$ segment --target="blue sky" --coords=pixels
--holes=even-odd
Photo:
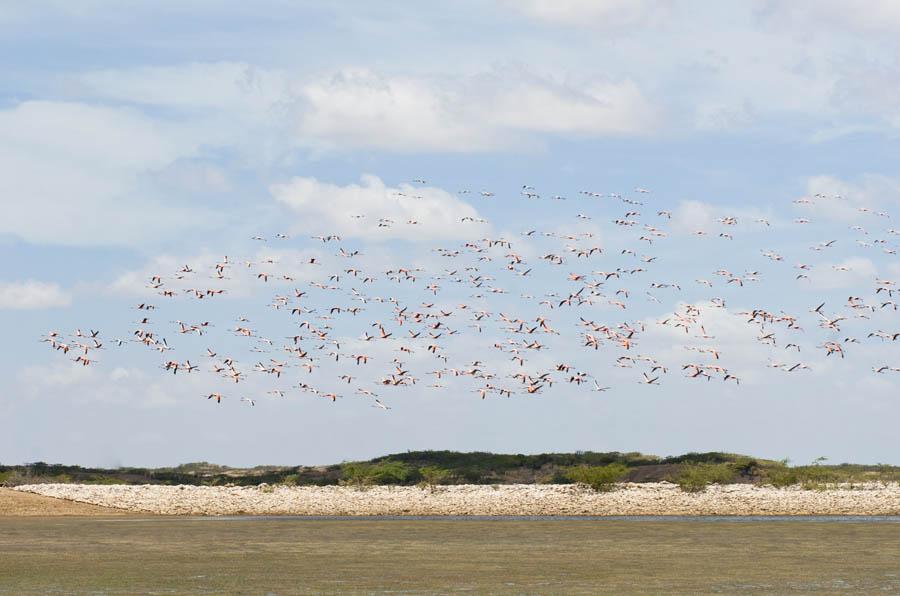
[[[99,1],[4,3],[0,10],[0,190],[5,214],[0,223],[0,322],[5,330],[0,460],[116,465],[165,465],[200,459],[228,464],[319,463],[425,448],[525,452],[586,449],[677,453],[693,450],[726,450],[780,458],[900,463],[894,433],[900,372],[872,370],[900,366],[900,342],[867,337],[871,331],[899,332],[898,318],[878,283],[900,279],[897,156],[900,10],[894,2],[768,1],[737,3],[599,0],[463,2],[424,9],[417,3],[120,3]],[[380,342],[358,385],[376,391],[391,410],[383,411],[336,379],[348,368],[316,350],[313,383],[322,392],[343,392],[335,403],[292,387],[305,378],[297,363],[278,381],[250,370],[256,360],[280,356],[254,352],[230,332],[241,314],[276,342],[297,324],[270,307],[272,299],[349,267],[337,247],[361,251],[352,264],[380,278],[365,292],[415,306],[430,298],[448,307],[470,302],[491,312],[491,323],[477,336],[461,311],[452,320],[461,334],[440,340],[450,362],[484,359],[501,386],[514,386],[509,355],[490,346],[509,337],[495,315],[547,316],[561,333],[523,367],[534,375],[564,361],[612,388],[600,393],[559,380],[539,394],[479,399],[475,378],[428,389],[428,373],[436,366],[422,345],[404,354],[397,339]],[[613,325],[646,323],[637,350],[667,366],[659,387],[639,385],[644,366],[614,367],[623,350],[611,345],[595,353],[582,347],[578,316]],[[210,268],[227,253],[235,263],[226,295],[207,301],[164,299],[146,285],[158,273],[174,286],[176,269],[189,263],[208,286]],[[577,290],[566,275],[635,267],[641,254],[657,256],[644,273],[610,281],[598,290],[597,304],[551,311],[537,304],[544,293]],[[509,272],[503,251],[480,263],[472,253],[451,260],[433,251],[484,238],[509,240],[533,272],[528,278]],[[67,336],[75,329],[99,329],[105,345],[88,368],[39,341],[52,328]],[[684,379],[681,366],[697,358],[687,347],[719,347],[722,362],[742,383]],[[368,302],[362,314],[334,318],[331,336],[354,348],[372,320],[391,320],[391,304]],[[779,330],[776,348],[762,344],[743,313],[758,308],[798,316],[803,332]],[[143,315],[135,304],[155,302],[152,326],[178,348],[158,354],[127,340]],[[689,304],[700,305],[710,339],[682,336],[658,322]],[[203,354],[209,345],[234,355],[248,374],[237,387],[224,386]],[[476,290],[445,272],[475,265],[508,293],[472,298]],[[346,273],[340,290],[308,289],[312,317],[353,299]],[[380,389],[372,384],[401,356],[421,381],[412,387]],[[391,282],[382,273],[401,266],[423,268],[415,284]],[[812,309],[824,302],[829,315],[846,317],[839,332],[822,329]],[[199,373],[170,375],[159,368],[170,358],[199,363]],[[179,335],[175,320],[213,322],[204,337]],[[604,254],[580,261],[564,251],[571,246],[603,246]],[[721,269],[759,279],[739,287],[712,273]],[[641,212],[636,230],[611,223],[632,208]],[[830,340],[844,345],[847,358],[827,357],[821,345]],[[652,245],[638,239],[646,224],[665,231]],[[254,274],[263,270],[296,278],[263,284]],[[610,305],[618,288],[630,290],[625,311]],[[788,373],[771,365],[803,361],[810,369]],[[538,257],[551,251],[567,257],[556,267]],[[218,389],[228,396],[219,407],[203,397]],[[339,233],[341,242],[325,244],[309,236]],[[318,271],[301,264],[312,255],[324,263]],[[799,355],[783,349],[792,337],[803,347]],[[680,289],[652,289],[652,282],[679,283]],[[522,186],[533,186],[540,199],[522,197]],[[851,295],[875,311],[847,306]],[[289,391],[283,400],[266,394],[274,387]],[[374,226],[380,216],[397,220],[388,228]],[[487,223],[461,223],[467,215]]]

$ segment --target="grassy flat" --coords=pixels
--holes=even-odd
[[[94,593],[273,594],[392,591],[420,593],[469,591],[479,593],[753,593],[879,591],[900,591],[900,525],[895,523],[603,521],[496,521],[248,520],[172,518],[6,518],[0,518],[0,594]]]

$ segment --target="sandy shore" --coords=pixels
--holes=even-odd
[[[136,485],[101,485],[45,484],[21,486],[15,490],[127,511],[169,515],[418,515],[846,515],[900,515],[900,485],[869,484],[818,491],[796,487],[781,489],[743,485],[712,486],[702,493],[688,494],[669,483],[622,484],[614,492],[598,493],[575,485],[505,485],[495,486],[469,485],[436,487],[432,490],[415,487],[375,487],[364,489],[344,487],[287,487],[283,486],[225,487]]]
[[[40,517],[71,516],[118,515],[128,515],[127,511],[82,503],[2,488],[0,488],[0,517]]]

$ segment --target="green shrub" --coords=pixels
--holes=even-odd
[[[886,486],[892,482],[900,482],[900,470],[896,467],[885,464],[878,463],[876,467],[876,480]]]
[[[370,471],[371,476],[376,484],[408,484],[415,476],[415,469],[403,462],[385,461],[371,466]]]
[[[815,464],[806,466],[789,467],[785,465],[774,466],[766,469],[763,482],[774,487],[779,488],[798,485],[802,488],[808,490],[823,490],[842,481],[852,483],[856,478],[857,474],[852,470],[845,470],[841,472],[830,467]]]
[[[683,465],[674,479],[675,483],[685,492],[703,492],[709,484],[726,484],[733,481],[735,474],[734,468],[726,463],[692,463]]]
[[[367,483],[368,479],[367,471],[368,467],[368,464],[350,462],[341,465],[341,470],[340,485],[352,485],[361,486]]]
[[[629,470],[624,464],[613,463],[602,466],[574,466],[567,469],[564,474],[567,479],[572,482],[588,486],[594,490],[604,492],[612,490],[616,482],[622,479]]]
[[[764,469],[763,483],[779,488],[796,485],[800,483],[800,476],[796,468],[790,468],[783,464]]]
[[[341,478],[340,483],[346,485],[364,486],[371,485],[386,485],[391,484],[400,485],[409,483],[417,478],[417,471],[406,463],[388,460],[384,460],[376,463],[349,462],[341,465]]]
[[[27,476],[19,470],[10,470],[4,473],[4,477],[1,484],[8,487],[13,487],[33,483],[34,479]]]
[[[448,483],[452,476],[449,470],[436,466],[426,466],[417,469],[420,477],[419,485],[423,487],[433,487],[437,485]]]
[[[78,481],[83,484],[100,485],[112,485],[125,484],[121,480],[113,477],[103,476],[97,476],[93,477],[87,478]]]
[[[840,481],[838,474],[833,470],[819,465],[815,465],[798,467],[797,470],[799,474],[801,487],[807,490],[823,490]]]

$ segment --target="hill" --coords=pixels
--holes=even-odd
[[[786,463],[743,455],[717,452],[693,453],[669,457],[661,457],[639,453],[595,452],[525,454],[499,454],[483,452],[409,451],[375,458],[371,460],[320,466],[259,466],[251,468],[235,468],[203,462],[189,463],[167,468],[145,468],[125,467],[113,469],[95,468],[39,462],[17,465],[0,465],[0,486],[42,483],[200,485],[258,485],[262,484],[323,485],[506,484],[557,484],[579,482],[600,486],[612,482],[648,482],[671,481],[688,488],[714,483],[750,483],[780,486],[799,484],[812,488],[838,482],[900,481],[900,466],[850,464],[826,465],[821,462],[806,466],[790,466]]]

